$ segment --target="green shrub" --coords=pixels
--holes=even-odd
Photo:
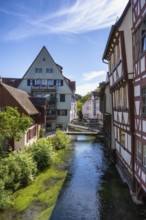
[[[53,150],[52,143],[50,139],[48,139],[42,138],[44,139],[39,139],[37,142],[33,143],[31,147],[27,150],[30,151],[34,160],[37,164],[37,166],[38,170],[42,170],[47,167],[51,165],[53,157]]]
[[[70,145],[70,140],[67,134],[66,134],[62,131],[58,129],[55,134],[51,137],[52,142],[55,150],[57,150],[65,148]]]
[[[29,184],[34,178],[37,172],[37,165],[35,161],[33,159],[31,155],[26,152],[23,152],[17,155],[17,161],[20,167],[21,167],[20,182],[20,186],[25,186]]]
[[[32,156],[25,152],[19,152],[21,153],[13,152],[9,154],[9,156],[1,160],[0,165],[0,179],[1,177],[4,181],[4,183],[5,189],[6,189],[14,191],[23,186],[26,186],[29,182],[33,180],[35,173],[36,175],[37,170],[36,163],[33,161]]]
[[[44,137],[45,131],[44,127],[43,129],[42,127],[40,130],[39,136],[40,138]]]
[[[0,210],[1,210],[7,207],[12,204],[12,202],[10,198],[10,191],[9,193],[6,189],[5,191],[5,185],[3,180],[1,178],[0,180]]]
[[[14,153],[10,153],[9,156],[3,159],[3,165],[8,167],[8,173],[6,174],[7,176],[5,179],[5,188],[13,191],[17,190],[20,186],[20,180],[21,172],[21,168],[18,162],[17,154],[19,153],[15,152],[12,152]]]

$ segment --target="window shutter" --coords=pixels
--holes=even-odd
[[[56,84],[56,80],[54,80],[54,87]]]
[[[65,110],[65,115],[67,115],[67,110]]]
[[[63,86],[63,80],[61,80],[61,86]]]

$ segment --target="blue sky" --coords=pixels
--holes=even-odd
[[[105,80],[106,71],[107,71],[108,66],[102,63],[102,57],[110,29],[111,25],[115,23],[117,19],[121,14],[126,5],[128,0],[77,0],[0,0],[0,75],[3,77],[22,77],[37,55],[44,45],[48,50],[55,61],[55,62],[63,66],[63,74],[67,77],[76,82],[76,93],[83,95],[95,89],[101,81]]]

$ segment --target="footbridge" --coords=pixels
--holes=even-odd
[[[84,126],[77,125],[73,124],[68,124],[68,128],[66,132],[65,133],[69,135],[76,135],[80,134],[87,135],[96,135],[102,132],[99,130]],[[72,131],[69,129],[73,129]]]

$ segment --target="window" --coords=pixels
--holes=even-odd
[[[39,68],[39,73],[42,73],[42,68]]]
[[[145,19],[139,28],[138,28],[133,37],[134,47],[134,61],[136,61],[139,57],[140,53],[141,53],[145,51],[146,51],[146,19]]]
[[[122,106],[121,105],[121,89],[118,89],[118,107]]]
[[[35,68],[35,73],[42,73],[42,68]]]
[[[137,160],[138,158],[141,162],[142,154],[142,146],[141,142],[137,140]]]
[[[116,107],[116,92],[113,92],[113,107]]]
[[[35,85],[35,81],[31,79],[28,79],[27,82],[27,86],[32,86],[33,85],[34,86]]]
[[[142,52],[146,51],[146,30],[143,30],[142,33]]]
[[[43,62],[44,61],[47,59],[43,58]]]
[[[143,145],[143,164],[146,168],[146,145]]]
[[[36,127],[37,126],[33,127],[33,128],[28,130],[27,135],[27,142],[32,139],[32,138],[36,136],[36,130],[37,132]]]
[[[142,104],[142,114],[144,114],[145,116],[146,112],[146,87],[143,87],[141,90]]]
[[[65,94],[60,94],[60,102],[65,102]]]
[[[55,110],[53,109],[48,109],[47,114],[48,115],[55,115]]]
[[[125,107],[126,109],[127,105],[127,90],[126,86],[124,87],[123,88],[123,107]]]
[[[63,86],[63,80],[56,80],[56,86]]]
[[[49,80],[51,79],[47,80],[47,85],[52,86],[54,85],[54,80]]]
[[[53,73],[53,68],[50,68],[50,73]]]
[[[36,79],[36,84],[37,86],[42,84],[42,80],[40,79]]]
[[[39,71],[39,69],[37,68],[35,68],[35,73],[38,73]]]
[[[59,110],[58,111],[58,115],[61,116],[66,116],[67,114],[67,110],[63,109]]]
[[[46,68],[46,73],[53,73],[53,68]]]
[[[120,141],[121,145],[125,146],[125,132],[121,130],[120,131]]]

